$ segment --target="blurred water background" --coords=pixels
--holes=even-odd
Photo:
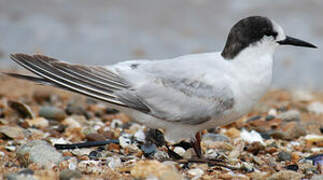
[[[152,59],[169,58],[191,53],[205,52],[222,50],[229,30],[233,24],[243,17],[254,15],[268,16],[283,26],[287,34],[314,43],[322,49],[304,49],[293,47],[282,47],[277,50],[273,78],[273,88],[290,88],[323,90],[323,61],[322,57],[323,39],[323,0],[317,0],[233,0],[133,0],[0,0],[0,61],[1,69],[8,68],[14,69],[18,67],[8,59],[8,54],[15,52],[33,53],[40,52],[46,55],[76,63],[97,64],[111,64],[122,60],[144,58]]]

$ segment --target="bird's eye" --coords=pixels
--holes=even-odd
[[[269,36],[273,36],[275,39],[278,34],[277,32],[273,31],[268,31],[264,33],[266,34],[264,35]]]

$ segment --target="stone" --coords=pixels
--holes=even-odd
[[[81,172],[79,170],[75,170],[65,169],[61,171],[59,175],[59,180],[69,180],[76,179],[80,179],[82,176]]]
[[[286,166],[285,169],[295,171],[296,171],[296,173],[299,168],[297,164],[293,164]]]
[[[88,140],[86,141],[103,141],[107,139],[102,135],[97,133],[89,133],[91,134],[87,134],[85,138]]]
[[[290,153],[283,151],[281,152],[279,152],[278,155],[278,161],[291,161],[292,156],[291,155]]]
[[[106,165],[107,165],[111,168],[113,169],[121,167],[122,165],[121,159],[117,156],[112,156],[114,157],[110,157],[106,158]]]
[[[38,117],[33,119],[28,119],[27,122],[29,125],[29,126],[33,126],[39,128],[45,128],[49,126],[49,124],[48,120],[42,117]]]
[[[323,175],[315,175],[310,179],[313,180],[323,180]]]
[[[286,122],[295,121],[300,121],[300,112],[296,110],[288,110],[290,111],[283,112],[276,116],[276,118],[280,119]]]
[[[146,143],[140,146],[140,147],[143,152],[145,157],[148,157],[153,155],[157,150],[157,146],[154,144],[148,143]]]
[[[235,138],[240,137],[240,131],[237,129],[233,127],[229,129],[225,132],[225,135],[231,138]]]
[[[43,106],[45,107],[41,107],[39,111],[39,116],[42,117],[47,118],[45,119],[50,119],[60,121],[65,119],[66,118],[66,114],[65,114],[64,110],[61,109],[53,106]]]
[[[19,160],[22,165],[26,166],[31,163],[36,163],[42,166],[46,167],[50,167],[59,163],[64,159],[61,153],[57,152],[55,148],[50,145],[45,141],[39,140],[35,140],[30,142],[19,147],[16,152],[18,160]]]
[[[207,133],[208,134],[204,134],[202,138],[202,141],[208,141],[206,140],[215,141],[224,141],[229,142],[230,140],[230,138],[226,136],[221,134]]]
[[[294,90],[296,91],[292,91],[291,96],[292,94],[292,98],[294,101],[307,102],[308,102],[314,99],[314,98],[311,92],[302,90]]]
[[[186,153],[184,152],[186,152],[184,148],[178,146],[174,148],[173,151],[179,155],[182,156]]]
[[[164,180],[170,180],[168,179],[177,180],[182,180],[183,178],[177,171],[174,167],[158,162],[160,161],[152,160],[144,160],[146,161],[141,161],[137,162],[130,172],[132,176],[136,179],[145,179],[153,177],[156,177],[157,179]]]
[[[266,179],[267,180],[301,180],[303,176],[303,175],[294,171],[286,170],[282,170],[280,171],[275,173]]]
[[[17,126],[0,126],[0,134],[2,134],[7,137],[11,139],[23,139],[24,137],[24,130],[21,128]]]
[[[313,102],[307,106],[307,109],[308,111],[318,115],[323,114],[323,104],[320,102]]]
[[[169,159],[170,158],[167,152],[162,151],[158,150],[157,149],[156,154],[155,152],[153,158],[159,161],[163,161]]]
[[[8,101],[8,104],[10,107],[11,108],[18,112],[20,114],[22,118],[32,118],[30,119],[34,118],[34,115],[30,107],[27,105],[23,103],[16,101]]]
[[[204,173],[204,171],[202,169],[198,168],[193,168],[195,169],[191,169],[186,172],[193,178],[191,179],[199,179]]]
[[[262,136],[257,132],[253,130],[250,132],[246,131],[248,130],[243,129],[240,135],[243,140],[249,143],[258,142],[262,143],[263,145],[264,143]]]

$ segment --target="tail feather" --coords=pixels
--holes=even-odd
[[[29,80],[44,83],[49,83],[49,85],[52,85],[82,94],[101,100],[114,104],[122,106],[128,106],[120,101],[117,96],[113,94],[113,90],[112,85],[108,86],[103,86],[104,82],[97,83],[94,78],[94,81],[87,77],[87,78],[77,76],[77,73],[71,73],[69,69],[72,65],[65,63],[60,62],[55,59],[40,55],[31,56],[24,54],[12,54],[10,57],[17,63],[22,66],[34,73],[43,78],[43,79],[37,78],[39,79],[24,76],[24,75],[18,77]],[[61,68],[65,66],[67,68]],[[87,66],[83,68],[88,68]],[[13,75],[17,77],[19,76]]]

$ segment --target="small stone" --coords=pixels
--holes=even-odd
[[[202,169],[198,168],[193,168],[195,169],[191,169],[186,172],[191,176],[192,176],[192,179],[199,179],[204,173],[204,171]]]
[[[156,177],[157,179],[164,180],[172,179],[173,180],[182,180],[183,178],[177,171],[176,169],[171,166],[167,165],[166,165],[155,160],[147,160],[145,161],[141,161],[137,162],[130,172],[132,176],[136,179],[145,179],[153,177]]]
[[[81,123],[77,120],[79,118],[80,121],[82,121],[82,119],[78,117],[81,117],[79,116],[72,116],[65,118],[63,122],[61,123],[64,125],[68,126],[70,128],[77,128],[81,127]],[[85,116],[81,116],[83,118],[84,118],[85,121],[85,118],[83,117]]]
[[[23,129],[17,126],[0,126],[0,134],[2,134],[6,137],[7,137],[11,139],[22,139],[24,138],[24,134]]]
[[[16,146],[5,146],[5,149],[11,152],[14,152],[16,150]]]
[[[299,168],[297,164],[292,164],[285,167],[287,170],[297,171]]]
[[[123,122],[119,119],[113,119],[110,126],[112,127],[110,128],[114,128],[114,129],[122,126]]]
[[[143,152],[145,157],[148,157],[152,155],[156,152],[157,148],[158,147],[154,144],[148,143],[146,143],[140,146],[140,147]]]
[[[144,142],[146,137],[144,131],[143,133],[143,129],[142,131],[141,129],[137,131],[134,135],[135,139],[140,142]]]
[[[87,114],[85,110],[82,106],[75,104],[68,104],[65,110],[66,114],[69,115],[73,115],[71,114],[78,115],[85,115]]]
[[[63,110],[56,107],[50,106],[43,106],[45,107],[41,107],[39,111],[39,116],[42,117],[47,118],[45,119],[50,119],[60,121],[65,119],[66,115],[64,111]]]
[[[221,134],[207,133],[208,134],[204,134],[202,140],[203,141],[208,141],[206,140],[215,141],[224,141],[229,142],[230,140],[231,139],[226,136]]]
[[[282,170],[280,171],[276,173],[275,173],[266,179],[269,180],[301,180],[303,176],[303,175],[294,171],[286,170]]]
[[[175,147],[173,151],[179,155],[182,156],[186,153],[184,152],[186,152],[184,148],[178,146],[176,147]]]
[[[317,114],[317,115],[322,114],[323,114],[323,104],[320,102],[315,102],[311,103],[309,106],[308,104],[307,110],[310,112]]]
[[[277,118],[282,120],[286,122],[295,121],[300,121],[300,112],[296,110],[290,110],[279,114],[278,116],[277,114]]]
[[[271,120],[275,119],[275,116],[271,115],[267,115],[269,116],[266,116],[265,120],[267,121],[271,121]]]
[[[315,175],[310,179],[313,180],[322,180],[323,179],[323,175]]]
[[[311,92],[302,90],[294,90],[296,91],[292,91],[292,96],[293,100],[303,102],[307,102],[313,100],[314,98]]]
[[[132,143],[131,139],[131,135],[127,134],[122,134],[119,138],[119,143],[122,148],[124,148],[129,147]]]
[[[309,143],[316,143],[323,142],[323,136],[322,135],[310,134],[308,135],[306,135],[305,138],[306,142]]]
[[[246,162],[242,162],[242,164],[240,168],[242,170],[246,171],[248,173],[255,171],[254,170],[253,166],[250,164]]]
[[[59,175],[59,180],[69,180],[76,179],[80,179],[82,176],[81,172],[77,170],[75,170],[65,169],[61,171]]]
[[[243,148],[245,149],[245,150],[253,154],[253,155],[257,155],[259,152],[264,150],[265,148],[265,146],[259,142],[254,142],[250,144],[249,144]]]
[[[116,156],[112,156],[114,157],[108,157],[106,160],[106,165],[107,165],[111,168],[113,169],[118,168],[122,166],[122,163],[120,158]]]
[[[32,118],[30,119],[34,118],[34,115],[30,107],[27,105],[23,103],[16,101],[8,101],[8,105],[11,106],[9,107],[15,110],[20,114],[22,118]]]
[[[240,137],[240,131],[237,129],[233,127],[233,128],[228,129],[225,133],[225,135],[231,138],[235,138]]]
[[[28,173],[28,175],[22,174],[13,173],[11,174],[6,174],[4,175],[4,179],[9,180],[37,180],[33,175],[29,175]]]
[[[49,124],[48,120],[42,117],[38,117],[33,119],[28,119],[27,122],[29,125],[29,126],[33,126],[39,128],[45,128],[49,126]]]
[[[246,131],[248,130],[243,129],[240,135],[243,140],[250,143],[255,142],[259,142],[263,144],[264,144],[263,139],[259,133],[253,130],[250,132]]]
[[[20,174],[29,175],[33,175],[34,173],[34,171],[28,168],[25,168],[21,170],[17,173]]]
[[[103,141],[107,139],[102,135],[97,133],[89,133],[91,134],[87,134],[85,138],[88,140],[86,141]]]
[[[49,167],[55,164],[57,164],[63,160],[63,156],[53,147],[49,145],[46,141],[39,140],[34,140],[25,144],[18,148],[16,153],[19,161],[24,165],[27,166],[30,162],[36,163],[42,166]]]
[[[169,159],[170,158],[167,152],[162,151],[158,150],[157,149],[156,154],[155,152],[153,158],[159,161],[163,161]]]
[[[278,161],[291,161],[292,156],[291,155],[290,153],[283,151],[281,152],[279,152],[278,157]]]
[[[253,160],[256,164],[260,166],[264,165],[265,162],[258,157],[257,156],[253,156]]]
[[[321,126],[320,129],[321,134],[323,134],[323,126]]]
[[[102,157],[102,154],[100,152],[96,151],[91,151],[88,156],[91,160],[97,160]]]

